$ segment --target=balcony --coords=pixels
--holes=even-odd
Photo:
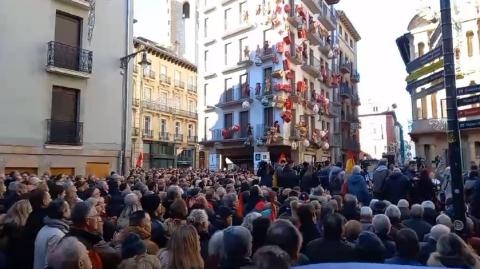
[[[142,137],[144,139],[148,140],[152,140],[154,136],[153,134],[153,130],[143,130]]]
[[[197,86],[192,84],[187,84],[187,90],[192,93],[197,93]]]
[[[135,97],[132,101],[132,105],[135,107],[139,107],[140,105],[140,99],[136,98]]]
[[[261,57],[262,62],[264,62],[264,63],[271,60],[275,57],[275,52],[273,48],[273,46],[270,46],[267,48],[262,49],[260,59]]]
[[[132,137],[138,137],[140,134],[140,129],[137,127],[133,127],[132,130]]]
[[[301,66],[302,70],[304,71],[313,77],[316,78],[320,76],[320,61],[318,58],[311,56],[310,56],[307,62]]]
[[[326,116],[330,118],[335,118],[340,116],[341,114],[341,109],[340,105],[336,103],[330,102],[329,105],[329,110],[327,114],[326,112]]]
[[[179,80],[175,80],[174,82],[174,86],[178,88],[185,89],[185,82]]]
[[[198,137],[196,136],[188,136],[187,139],[188,142],[191,143],[197,143],[198,141]]]
[[[159,139],[160,141],[164,141],[166,142],[170,141],[170,134],[167,132],[159,132]]]
[[[315,14],[319,14],[322,10],[321,2],[324,0],[302,0],[302,2],[309,8],[311,12]]]
[[[335,30],[336,26],[336,17],[334,13],[335,12],[334,9],[329,8],[327,4],[322,2],[322,11],[320,12],[319,19],[322,24],[328,31],[332,31]]]
[[[154,80],[156,79],[156,75],[155,71],[149,69],[145,69],[143,73],[144,77],[149,79]]]
[[[211,135],[209,139],[207,136],[207,140],[213,141],[232,140],[238,140],[243,139],[245,138],[241,138],[240,132],[232,132],[231,131],[230,136],[223,137],[222,133],[223,129],[224,128],[219,128],[211,130]]]
[[[47,72],[56,73],[79,78],[89,78],[92,72],[93,52],[91,51],[63,44],[55,41],[48,42],[47,64],[46,68]]]
[[[360,99],[358,93],[353,93],[351,99],[351,101],[353,105],[360,106],[361,104]]]
[[[323,40],[319,32],[315,27],[311,26],[308,32],[307,33],[307,38],[310,43],[310,45],[315,46],[319,46],[323,44]]]
[[[340,72],[344,74],[350,74],[352,69],[352,63],[350,62],[344,62],[340,63]]]
[[[414,120],[411,125],[410,130],[410,135],[425,134],[441,133],[445,133],[446,131],[446,126],[447,122],[445,118],[440,118],[438,119],[430,119]]]
[[[164,74],[160,74],[159,77],[160,83],[168,85],[171,85],[171,77],[168,76]]]
[[[83,144],[83,122],[65,121],[49,119],[47,121],[47,135],[46,144],[53,145],[64,145],[79,146]]]
[[[342,98],[351,98],[352,94],[352,87],[350,86],[346,83],[341,83],[339,89],[339,93]]]
[[[186,117],[190,118],[197,119],[198,114],[196,112],[185,110],[179,109],[174,107],[170,107],[169,110],[172,114]]]
[[[351,82],[355,83],[359,83],[360,81],[360,75],[356,70],[352,72],[351,77]]]
[[[328,55],[331,49],[331,44],[330,37],[322,37],[322,41],[318,46],[319,51],[325,55],[329,56]]]
[[[182,142],[183,140],[183,134],[175,133],[174,136],[174,141],[178,142]]]
[[[302,65],[304,63],[304,59],[302,54],[300,53],[295,52],[287,56],[288,60],[293,64],[298,65]]]
[[[219,103],[215,106],[222,108],[241,104],[245,101],[247,100],[251,102],[251,94],[250,90],[246,90],[242,88],[239,84],[238,86],[235,86],[228,89],[222,94]]]

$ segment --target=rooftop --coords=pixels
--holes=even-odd
[[[353,24],[347,16],[345,12],[341,10],[337,10],[337,13],[340,19],[340,20],[345,27],[346,25],[347,30],[352,36],[356,42],[360,40],[361,40],[361,38],[355,27],[354,28]]]

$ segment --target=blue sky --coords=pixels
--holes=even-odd
[[[358,70],[361,75],[361,81],[359,85],[359,92],[364,105],[370,98],[382,107],[397,103],[397,117],[407,132],[408,122],[411,118],[411,107],[409,94],[405,90],[405,78],[407,74],[395,43],[395,39],[406,32],[409,21],[415,14],[419,4],[426,0],[341,0],[335,8],[344,10],[362,37],[358,45]],[[135,0],[135,18],[139,20],[135,27],[135,36],[141,35],[157,41],[162,37],[158,25],[159,20],[157,11],[160,6],[160,2],[166,0]],[[426,2],[438,2],[438,0],[427,0]]]

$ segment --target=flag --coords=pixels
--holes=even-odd
[[[143,166],[143,152],[140,152],[138,158],[137,157],[136,167],[138,168],[142,168]]]

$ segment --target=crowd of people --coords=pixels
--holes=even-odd
[[[18,171],[0,177],[0,204],[4,213],[0,216],[0,268],[39,269],[134,269],[199,269],[282,268],[322,263],[355,262],[462,268],[480,268],[480,260],[477,253],[480,249],[479,227],[480,183],[477,165],[472,165],[465,183],[466,200],[468,205],[466,234],[460,237],[453,231],[451,189],[448,168],[438,171],[422,170],[417,172],[415,167],[389,167],[383,159],[370,173],[358,165],[346,171],[341,163],[316,167],[307,163],[297,166],[283,160],[276,164],[261,163],[257,172],[244,170],[212,171],[201,169],[134,169],[125,177],[112,172],[106,179],[93,176],[34,175]]]

